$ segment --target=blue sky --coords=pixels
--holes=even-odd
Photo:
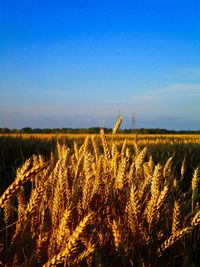
[[[131,118],[134,111],[136,119],[136,127],[179,129],[200,129],[200,0],[133,1],[105,0],[75,0],[71,1],[63,0],[50,1],[42,0],[0,0],[0,127],[21,128],[26,126],[35,127],[89,127],[93,126],[112,127],[120,111],[124,118],[123,127],[132,127]]]

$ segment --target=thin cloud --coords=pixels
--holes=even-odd
[[[186,97],[184,96],[195,97],[200,97],[200,84],[195,84],[191,83],[187,84],[188,83],[183,84],[182,83],[178,84],[173,84],[169,86],[153,91],[154,94],[159,94],[164,96],[174,94],[175,96],[179,96]]]
[[[195,68],[189,67],[191,68],[184,68],[175,70],[168,72],[162,74],[163,79],[166,79],[170,81],[177,81],[188,82],[188,83],[192,82],[196,82],[200,80],[200,68],[194,67]]]
[[[137,95],[132,98],[134,111],[137,117],[141,118],[145,118],[150,121],[155,121],[157,125],[171,125],[173,129],[177,127],[174,127],[179,124],[181,125],[179,128],[183,128],[182,125],[189,125],[190,120],[196,126],[199,119],[200,109],[199,101],[200,102],[200,83],[176,83],[171,85],[146,91],[141,92],[141,94]]]
[[[174,84],[164,87],[156,89],[154,89],[146,91],[139,95],[134,96],[134,99],[138,101],[146,100],[147,101],[153,101],[166,100],[170,98],[179,98],[177,97],[186,98],[184,97],[194,98],[199,97],[200,99],[200,84],[196,83],[197,84],[189,83],[191,84],[185,83],[186,84],[179,83],[181,84]]]

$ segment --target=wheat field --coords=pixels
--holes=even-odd
[[[200,170],[198,161],[189,178],[185,177],[187,170],[187,163],[185,157],[177,167],[175,156],[166,154],[167,158],[163,161],[154,160],[151,151],[151,143],[135,138],[127,140],[122,136],[116,140],[115,135],[120,126],[119,120],[113,130],[113,134],[107,137],[102,130],[99,135],[86,136],[72,140],[70,144],[57,141],[56,148],[51,151],[49,158],[35,154],[25,160],[24,164],[16,170],[16,179],[5,189],[0,198],[0,217],[1,221],[0,238],[0,265],[5,266],[103,266],[136,266],[140,267],[155,266],[198,266],[198,254],[200,247],[200,217],[199,200]],[[181,142],[181,146],[185,144],[190,147],[198,144],[200,138],[196,136],[193,145],[188,139],[173,137],[165,143],[165,149],[174,142]],[[153,143],[158,145],[163,141],[158,142],[156,137]],[[187,185],[183,186],[187,178]],[[190,157],[194,156],[191,152]]]

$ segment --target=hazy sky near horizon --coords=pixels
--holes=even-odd
[[[200,129],[200,0],[150,0],[133,1],[129,0],[75,0],[71,1],[65,0],[0,0],[0,127],[19,128],[28,126],[33,127],[89,127],[93,126],[112,127],[119,112],[124,116],[123,127],[132,127],[131,120],[133,112],[136,118],[135,127],[178,129]]]

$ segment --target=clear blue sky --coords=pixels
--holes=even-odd
[[[145,127],[175,129],[200,129],[200,0],[194,0],[155,0],[132,1],[106,0],[57,0],[53,1],[49,0],[0,0],[0,127],[21,128],[26,126],[35,127],[82,127],[99,126],[112,127],[119,112],[124,116],[123,127],[132,127],[131,118],[134,111],[136,119],[136,128]]]

